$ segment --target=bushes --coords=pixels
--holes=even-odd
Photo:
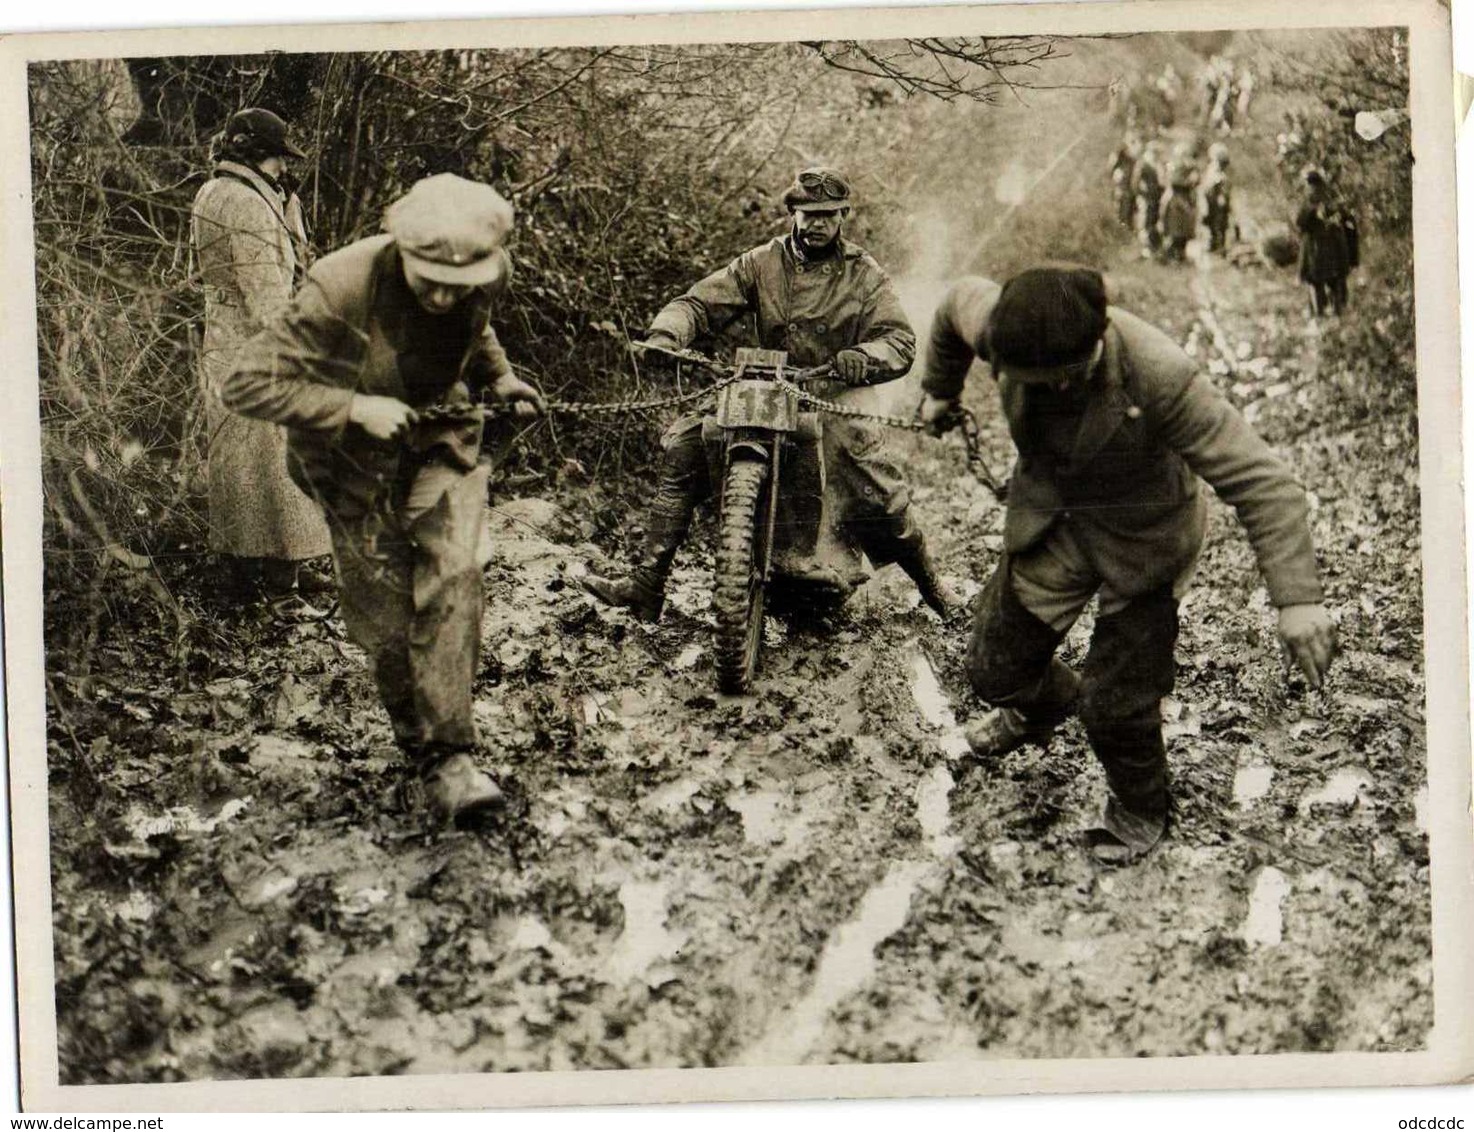
[[[493,183],[515,203],[517,284],[496,325],[515,363],[555,398],[609,400],[648,393],[668,379],[637,373],[625,349],[661,304],[705,272],[785,226],[777,191],[800,163],[828,161],[852,169],[872,219],[895,214],[895,177],[950,103],[988,99],[1011,66],[1037,67],[1053,51],[1049,39],[928,41],[928,45],[758,44],[163,58],[37,64],[30,76],[49,597],[58,601],[96,590],[99,549],[115,564],[171,570],[205,553],[196,361],[201,303],[188,252],[189,205],[207,175],[210,137],[241,105],[263,105],[284,115],[311,156],[294,169],[316,248],[331,249],[378,230],[383,208],[423,175],[447,170]],[[608,476],[641,469],[655,454],[653,422],[624,420],[611,427],[562,420],[496,441],[511,470],[555,476],[570,456]],[[884,154],[883,160],[858,168],[856,153]],[[943,72],[935,50],[950,52]]]
[[[1353,206],[1364,229],[1371,228],[1389,237],[1410,235],[1412,215],[1411,170],[1412,165],[1411,132],[1406,126],[1392,129],[1368,143],[1353,131],[1357,111],[1407,107],[1409,93],[1405,28],[1378,28],[1339,32],[1312,55],[1281,55],[1274,79],[1283,90],[1301,95],[1303,107],[1289,110],[1277,139],[1280,174],[1289,194],[1299,196],[1301,171],[1309,164],[1324,168],[1334,189]]]
[[[1417,384],[1413,343],[1414,309],[1412,289],[1404,283],[1375,277],[1353,294],[1351,310],[1324,339],[1321,361],[1324,378],[1336,384],[1338,408],[1348,424],[1403,417],[1416,422]]]

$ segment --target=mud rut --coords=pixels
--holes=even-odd
[[[478,716],[513,798],[505,818],[492,830],[430,837],[397,804],[392,752],[354,649],[319,629],[301,629],[264,668],[202,688],[196,702],[149,708],[184,756],[167,781],[139,778],[126,814],[93,843],[115,868],[101,885],[56,870],[59,962],[103,919],[130,961],[62,982],[63,1080],[723,1065],[1420,1047],[1431,1022],[1420,631],[1416,574],[1369,583],[1369,564],[1417,562],[1400,529],[1374,521],[1379,507],[1416,515],[1416,465],[1366,498],[1367,462],[1410,442],[1394,422],[1349,437],[1317,431],[1316,339],[1304,335],[1300,294],[1286,275],[1144,265],[1122,258],[1121,300],[1177,331],[1317,490],[1316,531],[1349,646],[1329,694],[1284,689],[1269,609],[1235,520],[1220,506],[1179,647],[1179,691],[1166,707],[1178,808],[1172,840],[1142,867],[1103,873],[1081,858],[1072,836],[1100,802],[1104,782],[1073,722],[1045,753],[1029,747],[986,767],[969,759],[956,722],[976,710],[961,672],[962,632],[945,632],[893,567],[880,573],[831,627],[768,625],[764,664],[750,698],[716,696],[710,644],[709,568],[694,552],[680,559],[668,612],[658,628],[597,608],[571,581],[598,554],[586,518],[540,498],[499,502]],[[967,474],[958,444],[906,438],[918,504],[948,573],[974,591],[994,560],[1002,515]],[[985,383],[973,382],[992,465],[1004,468],[1008,447]],[[99,1031],[111,1012],[133,1028],[123,1044]],[[80,820],[58,800],[52,828]],[[1088,623],[1066,645],[1078,660]]]

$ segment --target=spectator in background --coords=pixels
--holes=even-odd
[[[1133,188],[1133,176],[1140,148],[1138,138],[1128,133],[1114,152],[1109,167],[1112,189],[1112,197],[1119,223],[1129,231],[1132,227],[1135,213],[1135,200]]]
[[[1341,315],[1348,301],[1347,281],[1351,271],[1359,262],[1358,230],[1353,214],[1333,195],[1325,171],[1311,165],[1302,172],[1304,200],[1294,222],[1300,238],[1299,276],[1310,288],[1311,314],[1317,317],[1327,313]]]
[[[1166,262],[1184,263],[1186,246],[1196,232],[1197,210],[1195,187],[1197,180],[1195,165],[1183,154],[1173,161],[1168,170],[1168,187],[1162,198],[1160,222],[1161,226],[1163,258]]]
[[[1135,168],[1133,183],[1136,202],[1136,217],[1143,258],[1152,258],[1160,246],[1159,217],[1163,186],[1159,144],[1154,141],[1147,143]]]
[[[1201,194],[1201,210],[1203,222],[1209,233],[1209,253],[1220,254],[1225,253],[1231,213],[1231,189],[1228,173],[1230,159],[1227,146],[1220,142],[1216,142],[1210,147],[1208,167],[1202,183]]]
[[[1249,119],[1255,85],[1255,78],[1253,70],[1247,66],[1240,68],[1238,83],[1237,114],[1239,121],[1246,123]]]
[[[329,533],[317,507],[287,476],[285,431],[276,424],[244,418],[228,411],[221,401],[222,386],[242,345],[288,302],[306,264],[306,237],[300,202],[281,182],[289,160],[306,156],[288,138],[287,123],[270,111],[251,107],[232,115],[212,146],[213,174],[194,198],[190,235],[206,297],[201,374],[207,433],[210,546],[226,563],[225,589],[239,605],[264,599],[278,616],[288,619],[316,614],[298,593],[298,563],[330,553]]]

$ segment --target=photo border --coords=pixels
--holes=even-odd
[[[1136,0],[1111,3],[735,12],[76,32],[14,36],[0,43],[0,135],[9,140],[0,159],[0,256],[12,286],[0,317],[0,348],[11,409],[0,417],[0,516],[3,520],[4,641],[23,1106],[38,1111],[150,1111],[456,1108],[646,1102],[1429,1084],[1467,1078],[1474,1069],[1474,966],[1468,653],[1454,172],[1454,125],[1449,11],[1434,0],[1374,0],[1370,3],[1245,0],[1230,7],[1205,0]],[[950,34],[1074,34],[1408,26],[1413,143],[1414,255],[1430,850],[1435,1020],[1424,1052],[1047,1059],[745,1068],[607,1070],[366,1078],[313,1078],[74,1086],[59,1085],[49,869],[41,582],[41,452],[26,70],[28,63],[55,59],[290,51],[359,51],[661,43],[753,42],[829,37],[881,39]]]

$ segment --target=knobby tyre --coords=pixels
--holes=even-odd
[[[768,472],[767,464],[754,460],[738,460],[730,466],[724,484],[717,545],[713,604],[716,624],[716,658],[720,690],[731,695],[747,692],[756,667],[762,632],[764,595],[759,556],[759,505]]]

